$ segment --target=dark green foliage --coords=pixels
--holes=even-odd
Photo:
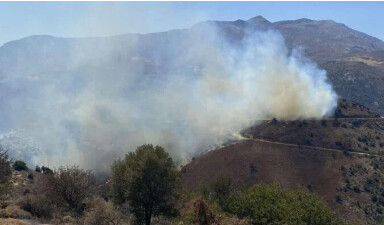
[[[3,150],[0,145],[0,196],[1,196],[6,193],[9,187],[9,181],[12,173],[11,171],[10,160],[9,162],[7,151]]]
[[[340,204],[342,203],[342,199],[340,195],[336,195],[338,196],[335,196],[335,201]]]
[[[16,160],[13,164],[13,169],[17,171],[21,171],[26,170],[24,171],[28,170],[28,168],[25,162],[23,161],[18,160],[17,162]]]
[[[42,166],[41,169],[44,174],[52,174],[53,172],[54,171],[47,167],[43,166]]]
[[[118,160],[113,163],[112,168],[112,186],[115,202],[120,204],[128,201],[135,216],[137,224],[150,224],[152,216],[157,216],[161,215],[168,216],[176,214],[173,204],[176,199],[180,173],[176,168],[170,156],[162,147],[147,144],[138,147],[135,152],[128,153],[123,160]]]
[[[257,172],[257,168],[254,163],[251,163],[249,167],[251,175],[252,174],[258,173]]]
[[[327,122],[324,120],[322,120],[321,123],[323,127],[326,127],[327,126]]]
[[[33,174],[32,173],[28,173],[28,174],[27,178],[31,180],[35,179],[34,178]]]
[[[237,195],[234,195],[228,207],[228,212],[232,213],[241,218],[251,218],[252,224],[263,225],[276,224],[274,225],[293,224],[322,225],[340,225],[342,223],[324,202],[314,195],[307,192],[289,191],[283,190],[280,185],[276,184],[267,186],[263,185],[257,185]]]
[[[52,215],[54,207],[52,207],[52,201],[50,201],[47,197],[43,195],[38,195],[40,196],[31,196],[27,197],[25,201],[21,203],[21,208],[25,211],[29,212],[32,216],[40,218],[50,218]]]
[[[36,172],[41,173],[42,171],[40,167],[38,166],[36,166],[35,171]]]
[[[359,193],[361,193],[361,191],[359,187],[358,186],[354,186],[353,188],[354,192]]]
[[[345,156],[351,156],[351,153],[349,151],[345,150],[343,152],[344,157]]]
[[[335,144],[336,145],[338,149],[343,149],[344,147],[343,148],[343,143],[339,141],[336,141]]]
[[[352,122],[353,126],[356,128],[360,127],[363,123],[361,120],[356,120]]]

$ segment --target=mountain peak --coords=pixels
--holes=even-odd
[[[258,15],[260,16],[257,16],[253,17],[248,20],[246,21],[250,23],[263,24],[271,24],[271,22],[266,19],[262,16]]]

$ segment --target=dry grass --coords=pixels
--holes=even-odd
[[[10,205],[3,209],[0,209],[0,217],[7,218],[25,219],[29,219],[32,217],[31,214],[19,208],[21,207],[14,205]]]
[[[107,202],[103,199],[99,198],[94,198],[90,204],[90,207],[86,210],[85,217],[85,222],[89,224],[96,225],[121,225],[125,224],[128,219],[124,214],[114,207],[114,206],[111,202]]]
[[[17,219],[10,218],[4,219],[0,218],[0,225],[29,225],[31,224]]]

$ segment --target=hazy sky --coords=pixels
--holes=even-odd
[[[203,20],[225,20],[248,19],[259,14],[272,22],[281,20],[305,18],[316,19],[331,19],[343,23],[352,28],[384,40],[384,2],[0,2],[0,45],[10,41],[32,35],[46,34],[55,36],[68,37],[103,36],[126,33],[143,33],[163,31],[171,29],[185,28]]]

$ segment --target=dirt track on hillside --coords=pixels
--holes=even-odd
[[[244,139],[247,140],[251,140],[256,141],[273,144],[282,145],[286,146],[302,148],[320,150],[324,151],[337,152],[343,152],[343,150],[337,149],[328,148],[312,146],[302,145],[293,144],[280,142],[265,140],[266,139],[251,138],[253,139],[247,138]],[[350,154],[364,156],[369,156],[378,157],[381,155],[368,153],[352,150],[351,150],[347,153]]]

